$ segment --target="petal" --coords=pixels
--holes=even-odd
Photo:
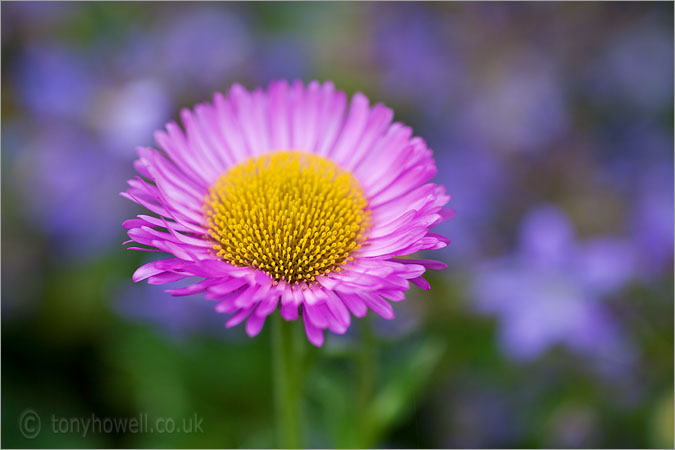
[[[405,300],[405,295],[403,291],[393,290],[381,290],[377,292],[385,298],[391,301],[401,301]]]
[[[344,303],[352,313],[355,316],[360,318],[365,316],[367,312],[367,308],[365,304],[361,298],[354,294],[348,293],[340,293],[339,296],[344,302]]]
[[[324,329],[328,327],[328,320],[319,306],[306,303],[303,306],[303,311],[305,314],[304,321],[310,320],[316,327],[320,329]]]
[[[298,304],[295,303],[293,291],[291,286],[286,285],[281,288],[281,314],[284,319],[288,321],[294,320],[298,318]]]
[[[270,84],[268,88],[269,98],[270,132],[270,141],[272,148],[279,149],[291,149],[291,144],[289,118],[288,107],[289,109],[288,95],[289,87],[287,81],[277,81]]]
[[[174,273],[166,272],[161,274],[152,276],[147,280],[148,284],[155,285],[159,285],[168,283],[180,280],[190,275],[185,274]]]
[[[410,283],[411,282],[417,286],[425,290],[429,290],[430,289],[430,285],[427,280],[421,277],[417,277],[417,278],[410,279]]]
[[[350,109],[346,119],[344,127],[341,131],[338,140],[328,156],[342,166],[356,144],[362,133],[366,125],[370,111],[369,110],[369,100],[361,93],[356,93],[352,98],[350,105]]]
[[[319,155],[328,156],[333,146],[344,121],[344,113],[347,103],[347,97],[345,93],[340,91],[335,92],[332,83],[327,83],[323,85],[324,99],[324,109],[321,115],[322,119],[320,122],[320,131],[316,147],[316,151]]]
[[[229,328],[233,327],[243,322],[253,309],[256,305],[252,305],[245,308],[240,309],[226,322],[225,327]]]
[[[367,306],[376,313],[382,317],[386,319],[393,319],[395,315],[391,304],[378,295],[366,292],[360,293],[360,297]]]
[[[305,330],[309,341],[314,345],[318,347],[322,346],[324,342],[324,337],[323,332],[312,324],[305,315],[304,320]]]
[[[340,298],[334,291],[326,290],[327,298],[326,304],[335,318],[341,322],[345,327],[349,327],[351,319],[349,312]]]
[[[152,261],[141,266],[137,269],[132,276],[132,280],[135,282],[141,281],[150,277],[164,272],[167,269],[159,269],[157,266],[159,261]],[[169,261],[173,262],[178,261],[174,258],[170,258],[170,259],[162,261]]]
[[[245,328],[246,332],[249,337],[254,337],[258,335],[262,329],[265,322],[266,316],[262,314],[258,314],[258,310],[262,307],[259,305],[255,312],[256,313],[251,314],[246,324]]]
[[[276,308],[279,302],[279,294],[275,292],[271,295],[267,296],[266,298],[261,301],[259,306],[256,310],[256,314],[266,316],[272,313]]]
[[[404,259],[397,259],[393,260],[404,264],[418,264],[423,266],[431,270],[442,270],[448,268],[447,264],[440,261],[430,260],[405,259]]]

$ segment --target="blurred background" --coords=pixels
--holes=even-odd
[[[132,283],[131,273],[147,256],[123,249],[122,221],[142,211],[118,195],[133,173],[136,145],[152,145],[152,132],[187,108],[238,82],[251,89],[278,78],[331,80],[349,94],[362,90],[372,101],[385,103],[434,149],[439,171],[436,181],[446,185],[456,217],[439,227],[453,242],[435,255],[450,264],[447,270],[430,274],[431,292],[411,288],[407,301],[395,305],[395,321],[372,320],[372,335],[355,322],[346,336],[329,336],[322,350],[307,347],[302,406],[306,445],[313,447],[673,447],[673,4],[667,3],[61,3],[2,3],[2,446],[13,447],[275,447],[269,326],[255,339],[246,338],[243,327],[227,330],[210,302],[200,297],[172,298],[159,286]],[[51,418],[132,417],[142,413],[150,417],[203,418],[201,433],[54,433]],[[26,409],[40,416],[43,430],[31,440],[23,434],[18,422]],[[370,384],[360,379],[364,366],[376,377]],[[364,351],[365,339],[377,345]]]

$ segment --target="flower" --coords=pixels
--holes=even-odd
[[[669,30],[662,25],[659,15],[646,16],[627,26],[621,28],[600,50],[586,70],[582,86],[591,101],[598,105],[629,111],[639,118],[643,115],[670,109],[672,105],[668,99],[673,96],[673,87],[671,81],[673,76],[671,40]]]
[[[632,247],[626,240],[616,237],[593,238],[581,243],[576,242],[572,228],[564,214],[554,206],[541,206],[529,213],[522,223],[519,248],[515,255],[488,262],[476,270],[470,286],[476,309],[482,312],[497,314],[501,320],[500,332],[501,342],[507,354],[516,360],[527,361],[535,358],[557,343],[582,354],[599,357],[611,364],[624,363],[631,356],[617,325],[602,299],[606,296],[616,293],[631,281],[635,267]]]
[[[286,321],[297,319],[301,313],[308,339],[318,347],[324,343],[323,329],[343,334],[350,325],[350,313],[361,318],[370,309],[387,319],[395,317],[390,301],[401,301],[411,283],[429,290],[429,284],[421,277],[427,269],[442,269],[446,265],[437,261],[398,258],[421,250],[445,248],[449,240],[428,230],[453,214],[442,208],[450,199],[442,186],[427,182],[437,173],[432,153],[421,138],[412,136],[411,128],[392,122],[393,111],[380,104],[371,107],[364,94],[355,93],[347,109],[347,96],[331,83],[271,82],[266,92],[259,88],[252,93],[235,84],[227,96],[216,93],[212,104],[198,104],[193,111],[182,110],[183,131],[173,122],[154,136],[163,153],[151,148],[139,148],[135,167],[142,176],[128,181],[130,187],[122,195],[160,216],[141,215],[124,223],[131,241],[143,245],[132,249],[169,252],[173,257],[144,264],[134,274],[132,279],[160,285],[193,276],[202,279],[186,287],[168,290],[173,296],[200,294],[216,302],[216,312],[233,314],[226,324],[227,328],[245,321],[248,336],[258,335],[267,317],[278,308]]]
[[[666,151],[664,146],[663,157],[656,161],[641,168],[641,173],[637,175],[636,185],[635,214],[631,216],[630,225],[631,233],[637,245],[644,280],[650,282],[666,272],[670,273],[673,266],[673,248],[675,244],[673,234],[674,223],[673,214],[674,209],[673,180],[673,174],[669,169],[673,163],[672,153]]]
[[[119,190],[119,178],[129,171],[125,169],[128,164],[114,157],[98,139],[63,121],[45,122],[40,130],[25,130],[26,135],[19,137],[20,150],[12,160],[12,170],[8,173],[17,195],[22,202],[22,213],[34,229],[47,236],[50,250],[58,252],[64,261],[80,261],[99,256],[114,247],[120,236],[120,230],[114,219],[134,212],[127,202],[120,198],[113,197]]]
[[[54,117],[76,119],[86,116],[88,103],[100,77],[87,67],[83,60],[86,56],[67,47],[55,44],[43,45],[34,44],[26,47],[21,54],[18,63],[11,68],[10,76],[16,84],[19,99],[24,107],[38,118]]]
[[[481,87],[466,106],[460,121],[463,128],[482,138],[486,146],[505,153],[514,152],[533,153],[546,150],[554,140],[564,135],[568,129],[568,113],[562,84],[555,66],[543,55],[533,50],[525,50],[521,53],[513,55],[498,77],[477,77]]]
[[[152,35],[151,50],[162,56],[157,58],[150,55],[153,65],[162,71],[162,79],[166,77],[174,83],[184,83],[192,85],[208,87],[245,65],[246,60],[251,57],[252,39],[248,32],[248,27],[242,16],[222,8],[207,4],[203,4],[197,7],[191,6],[185,9],[170,10],[165,14],[160,15],[156,30]]]

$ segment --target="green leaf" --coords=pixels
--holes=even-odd
[[[399,370],[395,371],[390,379],[386,380],[383,386],[379,389],[369,407],[366,417],[370,422],[363,429],[370,431],[364,438],[363,446],[370,447],[391,427],[404,418],[411,409],[410,407],[428,384],[444,352],[444,346],[438,341],[430,339],[425,341],[398,365]]]

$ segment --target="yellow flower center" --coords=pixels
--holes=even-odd
[[[224,173],[211,188],[204,205],[210,235],[216,242],[213,247],[219,257],[235,266],[251,266],[266,272],[277,281],[284,280],[288,282],[313,281],[317,275],[340,270],[339,266],[352,259],[349,254],[363,244],[370,214],[360,185],[351,173],[340,168],[330,160],[313,154],[296,151],[282,151],[251,158],[234,166]]]

